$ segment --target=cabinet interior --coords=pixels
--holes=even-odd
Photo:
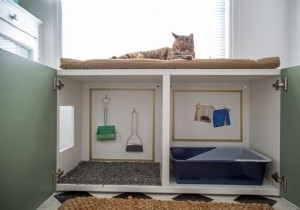
[[[64,84],[64,88],[58,92],[58,106],[74,106],[74,146],[62,151],[57,150],[57,167],[67,172],[76,166],[81,161],[96,160],[118,160],[127,159],[132,160],[133,156],[126,156],[126,152],[117,150],[117,146],[109,150],[108,146],[97,155],[93,149],[94,134],[95,126],[90,118],[97,112],[91,113],[91,102],[91,97],[101,97],[107,93],[111,94],[120,105],[124,111],[118,111],[118,117],[124,119],[125,127],[119,126],[122,131],[119,132],[123,139],[127,138],[126,133],[130,124],[130,107],[139,106],[141,121],[146,120],[152,128],[148,135],[154,140],[154,144],[144,144],[148,147],[152,145],[152,151],[146,155],[137,154],[135,160],[155,161],[161,163],[161,186],[148,186],[144,188],[145,192],[162,192],[169,193],[176,192],[232,194],[238,193],[243,194],[279,195],[279,187],[271,178],[271,174],[279,170],[280,152],[280,91],[275,90],[272,85],[280,76],[280,70],[265,70],[241,71],[237,74],[238,70],[216,70],[214,74],[207,74],[208,70],[185,71],[178,71],[158,70],[146,70],[141,73],[134,70],[123,71],[89,70],[58,70],[58,78]],[[169,159],[170,153],[169,149],[173,146],[194,147],[239,146],[253,149],[271,158],[272,162],[267,167],[265,178],[265,183],[261,186],[196,185],[180,184],[175,183],[172,173],[172,165]],[[181,140],[174,140],[173,125],[173,102],[174,92],[179,90],[192,91],[201,91],[205,90],[220,93],[220,97],[228,97],[221,91],[241,91],[241,109],[240,134],[241,138],[233,141],[213,140],[195,140],[191,141]],[[64,184],[57,184],[57,190],[68,190],[115,191],[136,191],[139,186],[95,186]],[[143,110],[144,106],[150,112]],[[58,110],[58,123],[60,118]],[[58,135],[58,146],[60,140]],[[147,100],[147,96],[152,98]],[[180,100],[175,102],[179,104]],[[58,133],[60,128],[58,124]]]

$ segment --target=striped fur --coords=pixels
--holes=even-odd
[[[195,58],[194,45],[193,38],[193,34],[192,34],[188,36],[180,36],[173,33],[172,33],[175,39],[175,40],[173,44],[173,48],[166,47],[154,50],[146,51],[142,51],[131,53],[126,54],[119,57],[117,57],[113,56],[112,59],[158,59],[163,60],[182,59],[191,60]]]

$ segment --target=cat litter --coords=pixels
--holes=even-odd
[[[66,184],[86,184],[109,185],[161,185],[160,172],[160,163],[152,162],[115,162],[93,161],[82,161],[73,169],[59,179],[57,183]]]

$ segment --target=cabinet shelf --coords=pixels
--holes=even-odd
[[[252,185],[219,185],[197,184],[178,184],[172,179],[169,186],[160,186],[138,185],[101,185],[71,184],[57,184],[57,191],[82,191],[109,192],[139,192],[142,187],[144,193],[186,193],[211,194],[222,194],[226,195],[239,194],[253,194],[258,195],[279,196],[279,189],[266,180],[265,179],[263,185],[258,186]]]
[[[123,82],[145,82],[149,81],[154,82],[162,81],[162,76],[167,75],[171,75],[171,82],[249,82],[264,79],[269,77],[278,76],[280,75],[280,69],[110,69],[92,70],[86,69],[88,70],[58,70],[58,76],[70,78],[70,79],[82,82],[100,82],[104,81],[109,82],[114,82],[118,81]]]

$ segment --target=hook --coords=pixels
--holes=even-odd
[[[108,98],[107,94],[104,98],[101,99],[103,100],[101,100],[104,105],[108,105],[111,101],[111,100],[112,99]]]

